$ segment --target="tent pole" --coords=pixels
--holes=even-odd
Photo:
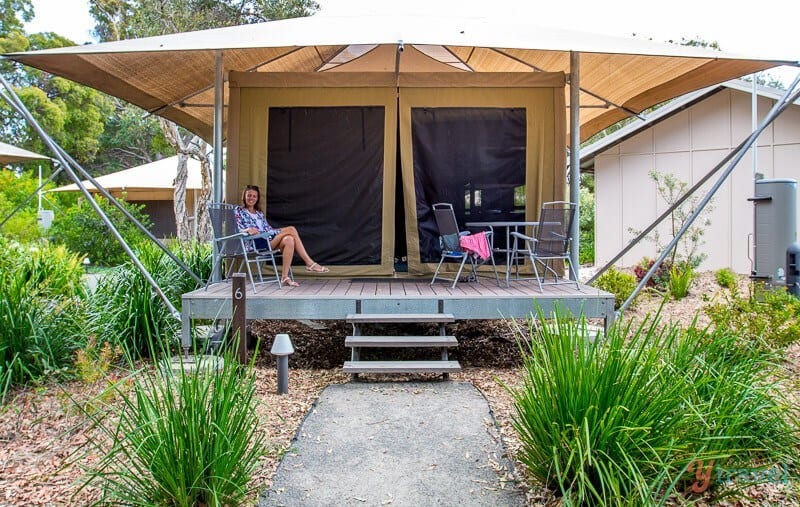
[[[222,174],[223,168],[223,124],[224,102],[224,52],[218,49],[215,53],[214,86],[214,106],[213,129],[214,165],[212,181],[212,197],[213,201],[219,203],[223,202]],[[212,249],[212,266],[216,266],[210,274],[212,282],[216,282],[222,280],[221,266],[218,266],[217,260],[219,253],[215,244]]]
[[[215,76],[214,99],[214,121],[213,125],[214,153],[213,196],[215,202],[223,202],[222,176],[223,166],[223,126],[224,104],[224,52],[219,50],[215,52]]]
[[[620,259],[654,229],[658,225],[704,184],[742,149],[746,151],[761,131],[789,106],[797,97],[789,101],[785,100],[790,92],[797,86],[800,75],[794,81],[781,100],[777,101],[765,118],[760,129],[754,130],[750,135],[731,151],[712,169],[681,196],[666,210],[610,260],[602,267],[588,280],[586,284],[591,284]]]
[[[570,257],[569,263],[573,266],[570,276],[578,276],[579,266],[579,256],[580,192],[580,66],[580,53],[572,51],[570,55],[570,175],[570,199],[576,206],[575,215],[571,225],[570,236],[571,240]]]
[[[800,74],[763,121],[759,127],[747,139],[744,146],[739,148],[730,164],[699,203],[691,214],[642,279],[634,291],[620,307],[616,314],[624,312],[647,283],[664,260],[677,245],[677,243],[699,215],[744,156],[748,150],[755,142],[762,131],[781,113],[790,105],[800,98],[800,89],[794,91],[800,79]]]
[[[32,127],[56,156],[61,166],[70,176],[112,234],[118,241],[127,255],[143,275],[168,309],[171,315],[177,320],[181,320],[181,314],[169,300],[147,270],[141,263],[119,232],[66,161],[61,149],[42,128],[12,89],[9,83],[0,74],[0,82],[7,92],[9,97],[4,96],[16,111],[20,113]]]

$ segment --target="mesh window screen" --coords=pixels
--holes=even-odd
[[[321,263],[331,265],[362,265],[381,264],[384,140],[384,107],[274,107],[269,109],[266,215],[273,226],[295,225],[310,255]]]
[[[457,220],[462,230],[466,221],[523,220],[526,165],[526,111],[522,108],[411,108],[414,179],[415,183],[421,262],[439,262],[438,232],[432,210],[432,204],[444,201],[453,205]],[[504,246],[505,237],[496,239],[495,246]]]

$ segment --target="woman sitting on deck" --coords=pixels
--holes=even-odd
[[[242,196],[242,206],[237,206],[235,210],[237,225],[240,232],[246,232],[251,235],[266,233],[268,239],[258,238],[254,240],[256,249],[267,248],[267,240],[270,248],[280,250],[283,257],[281,283],[290,286],[295,287],[300,285],[290,277],[289,271],[295,250],[306,265],[306,270],[310,272],[321,273],[329,272],[328,268],[320,265],[309,256],[295,227],[291,226],[279,228],[274,228],[267,222],[260,206],[260,190],[258,186],[252,185],[247,185]]]

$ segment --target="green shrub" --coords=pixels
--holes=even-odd
[[[635,289],[637,285],[636,279],[633,274],[619,271],[612,267],[610,267],[594,282],[594,286],[599,289],[615,294],[615,309],[617,309],[628,299]]]
[[[594,193],[594,181],[593,177],[585,173],[581,175],[581,183],[579,193],[580,202],[579,235],[579,264],[593,264],[595,254],[594,241],[595,210]]]
[[[9,219],[2,225],[2,232],[7,238],[16,240],[25,243],[29,243],[41,239],[42,233],[37,221],[37,198],[30,199],[28,203],[9,217],[12,212],[37,190],[39,185],[36,177],[30,172],[19,174],[11,170],[0,169],[0,220]]]
[[[715,271],[715,280],[721,287],[733,290],[737,287],[737,282],[738,278],[736,274],[729,268],[723,268]]]
[[[107,417],[90,410],[83,411],[103,431],[90,442],[91,451],[96,451],[103,457],[88,472],[84,485],[98,486],[103,492],[102,504],[122,505],[223,506],[244,505],[252,488],[250,480],[265,452],[264,438],[255,409],[255,373],[252,367],[239,366],[234,357],[227,356],[221,370],[197,374],[180,372],[163,374],[148,368],[137,372],[131,389],[115,388],[122,402],[111,409],[113,417]]]
[[[61,371],[71,365],[74,353],[85,341],[85,289],[82,281],[83,273],[81,258],[60,246],[56,247],[44,244],[33,247],[24,247],[15,242],[0,239],[0,246],[4,253],[0,262],[0,357],[0,401],[4,401],[5,396],[12,385],[25,383],[39,378],[46,374]]]
[[[767,378],[775,378],[777,368],[772,356],[761,349],[745,345],[732,333],[662,326],[657,316],[634,327],[630,324],[613,326],[603,340],[587,340],[584,320],[561,315],[555,325],[536,330],[533,321],[525,332],[519,331],[524,373],[520,386],[509,389],[515,403],[512,423],[522,442],[518,456],[535,479],[564,496],[564,505],[621,505],[654,505],[680,493],[694,479],[685,470],[696,460],[713,460],[722,467],[756,462],[781,463],[793,470],[797,443],[796,413],[790,413]]]
[[[674,299],[679,300],[687,296],[692,282],[695,278],[696,274],[692,266],[687,263],[682,263],[671,266],[668,285],[669,293]]]
[[[739,333],[743,338],[755,343],[763,342],[772,348],[781,348],[800,340],[800,300],[782,288],[771,288],[762,284],[752,284],[748,295],[744,298],[737,289],[724,293],[722,302],[712,302],[704,307],[704,311],[710,318],[714,326],[725,331]]]
[[[108,340],[137,356],[152,356],[149,344],[154,343],[164,346],[176,341],[180,323],[170,312],[167,306],[132,261],[128,261],[103,275],[90,299],[91,314],[90,319],[92,329],[101,340]],[[139,244],[136,250],[137,257],[175,308],[180,309],[182,294],[197,288],[198,284],[155,244],[149,241]],[[201,279],[210,272],[210,247],[206,245],[177,245],[172,247],[178,257],[188,264]]]
[[[89,257],[92,264],[103,266],[117,266],[128,259],[122,247],[92,206],[83,200],[57,214],[48,233],[54,240],[65,245],[71,250]],[[98,197],[96,201],[129,245],[136,245],[145,239],[146,235],[125,217],[121,211],[102,197]],[[143,206],[123,202],[123,206],[146,227],[151,227],[152,223],[147,215],[142,212]]]

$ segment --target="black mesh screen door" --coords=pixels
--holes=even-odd
[[[434,203],[445,202],[453,204],[457,220],[461,228],[468,221],[525,220],[526,135],[526,112],[524,108],[445,107],[441,108],[411,108],[413,163],[421,263],[438,262],[439,256],[437,227],[431,207]],[[495,246],[504,248],[505,237],[496,237]]]
[[[268,220],[276,226],[293,225],[297,227],[311,256],[324,265],[377,265],[381,263],[384,143],[384,108],[380,106],[355,107],[285,107],[269,109],[266,214]]]

